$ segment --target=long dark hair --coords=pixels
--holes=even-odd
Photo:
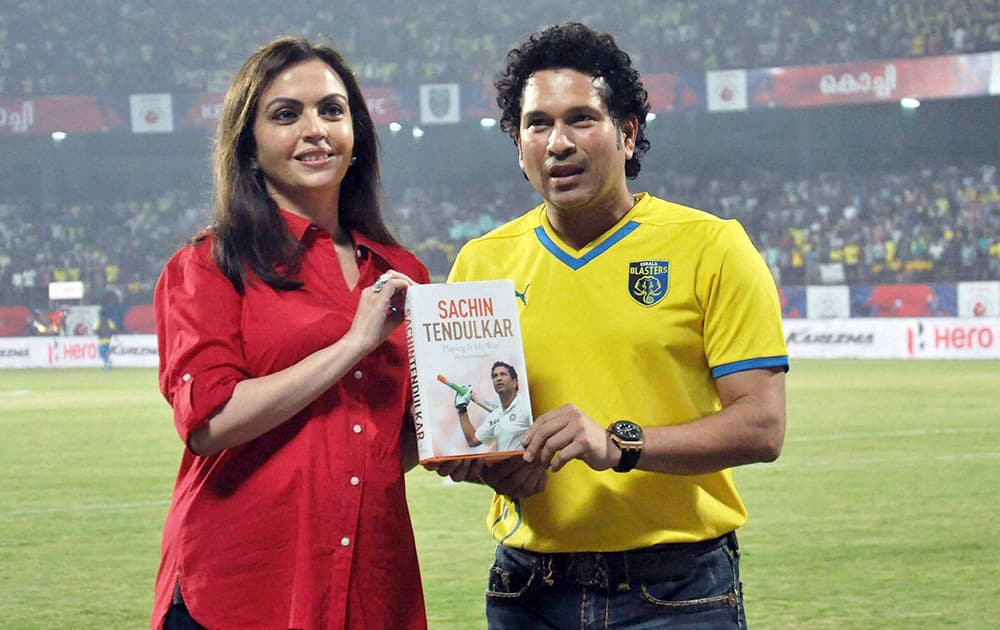
[[[346,230],[356,230],[374,241],[396,245],[381,215],[379,197],[380,190],[379,147],[374,125],[358,82],[340,54],[328,46],[315,44],[301,38],[283,37],[264,45],[246,61],[233,80],[224,97],[213,153],[213,170],[215,190],[213,226],[213,256],[220,269],[242,295],[251,272],[273,288],[284,290],[299,288],[302,283],[296,278],[302,255],[301,245],[291,236],[275,202],[267,195],[262,173],[250,167],[257,152],[253,128],[261,94],[284,69],[293,64],[318,58],[334,70],[346,87],[353,124],[355,162],[350,166],[340,187],[338,212],[340,226]]]
[[[528,78],[537,71],[564,68],[575,70],[595,78],[602,78],[607,86],[602,96],[609,113],[614,120],[620,123],[634,116],[638,125],[634,154],[624,165],[627,178],[635,178],[640,172],[642,155],[649,149],[650,143],[645,134],[646,119],[649,109],[647,92],[628,54],[620,49],[610,34],[593,30],[583,24],[570,22],[551,27],[530,36],[528,40],[507,53],[505,70],[496,78],[497,103],[501,110],[501,128],[516,141],[519,132],[523,91]]]

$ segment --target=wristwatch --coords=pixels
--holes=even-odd
[[[609,425],[607,429],[610,439],[621,451],[621,458],[619,463],[612,469],[617,472],[627,472],[633,469],[637,463],[643,448],[643,428],[632,421],[624,420],[618,420]]]

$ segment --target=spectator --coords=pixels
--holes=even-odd
[[[392,0],[334,4],[308,0],[284,7],[283,11],[253,10],[237,0],[221,0],[208,4],[186,0],[154,6],[99,0],[89,3],[67,3],[61,0],[39,0],[14,4],[0,16],[0,29],[8,35],[0,41],[1,93],[22,96],[97,92],[222,91],[239,62],[249,51],[246,43],[289,33],[327,34],[357,66],[359,79],[370,85],[444,80],[478,82],[489,78],[504,50],[525,30],[583,13],[582,21],[634,43],[634,60],[643,74],[691,69],[695,71],[843,62],[995,50],[1000,44],[1000,18],[992,0],[928,0],[917,3],[900,0],[848,0],[826,3],[789,2],[785,0],[720,0],[714,4],[689,0],[655,3],[648,0],[623,0],[611,6],[596,1],[552,0],[525,12],[511,11],[509,5],[481,0],[437,0],[431,4]],[[376,47],[361,45],[373,41],[381,43]],[[466,19],[453,19],[460,12]]]

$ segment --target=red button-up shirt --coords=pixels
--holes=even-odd
[[[151,626],[159,629],[178,582],[190,614],[205,627],[231,629],[426,628],[425,613],[415,546],[405,496],[400,436],[409,397],[405,334],[401,325],[386,342],[359,362],[342,379],[293,418],[249,443],[202,458],[185,449],[165,525]],[[156,288],[154,301],[160,358],[159,387],[173,408],[176,428],[184,441],[230,398],[238,381],[276,372],[337,341],[349,330],[362,291],[389,267],[427,283],[428,271],[411,253],[352,234],[361,278],[353,290],[346,285],[329,232],[299,217],[282,212],[290,230],[306,247],[300,273],[303,289],[278,292],[255,277],[241,297],[211,259],[211,238],[181,249],[166,265]]]

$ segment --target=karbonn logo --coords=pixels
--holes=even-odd
[[[859,333],[855,334],[843,333],[812,333],[807,331],[805,332],[793,332],[786,338],[786,343],[791,344],[816,345],[872,345],[874,342],[874,333]]]
[[[116,356],[120,355],[133,356],[146,356],[157,355],[157,351],[155,348],[147,347],[132,347],[124,348],[116,346],[111,346],[111,354]]]
[[[985,350],[993,347],[996,337],[992,328],[971,326],[967,327],[935,327],[929,330],[922,322],[918,322],[915,328],[908,328],[907,333],[908,353],[913,354],[930,349],[937,350]]]
[[[29,356],[29,352],[28,348],[6,348],[4,349],[0,349],[0,358],[26,358]]]

